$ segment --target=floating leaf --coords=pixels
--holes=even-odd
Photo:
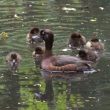
[[[0,39],[3,40],[7,40],[8,36],[8,33],[4,32],[3,31],[0,35]]]

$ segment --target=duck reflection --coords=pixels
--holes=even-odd
[[[38,92],[35,93],[35,98],[38,100],[42,101],[46,101],[48,106],[49,110],[55,110],[55,106],[54,93],[53,89],[52,80],[51,78],[46,79],[48,78],[45,79],[45,84],[46,84],[44,93]]]
[[[77,109],[81,106],[77,104],[79,102],[77,102],[79,98],[81,98],[80,94],[76,95],[73,94],[71,88],[72,90],[72,81],[78,81],[85,80],[87,77],[87,75],[81,74],[78,75],[77,73],[76,75],[74,74],[75,75],[71,74],[65,75],[61,73],[60,74],[56,74],[50,75],[53,73],[45,73],[45,71],[41,71],[42,77],[44,78],[46,86],[45,85],[45,89],[43,93],[38,91],[38,92],[35,93],[35,99],[36,99],[42,102],[45,101],[47,102],[48,108],[50,110],[56,110],[59,104],[58,103],[62,103],[62,105],[66,105],[66,106],[67,109],[65,110],[75,109],[73,108]],[[57,85],[58,83],[62,83],[61,86],[61,88],[59,87],[60,85],[58,87]],[[62,81],[65,82],[67,82],[63,84]],[[58,89],[60,88],[61,90],[59,91]],[[66,87],[66,89],[63,88]],[[63,107],[64,109],[65,107],[65,106]],[[61,95],[60,93],[61,91]],[[60,102],[59,101],[60,99]]]

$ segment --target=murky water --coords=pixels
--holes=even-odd
[[[0,39],[0,110],[109,110],[110,108],[110,64],[110,44],[109,46],[110,38],[109,39],[110,31],[110,1],[108,0],[48,0],[8,0],[10,1],[4,0],[0,0],[0,33],[4,32],[9,35],[6,41]],[[52,29],[55,34],[55,40],[53,49],[55,54],[67,54],[72,52],[62,52],[61,50],[67,46],[67,41],[71,33],[75,31],[78,31],[84,35],[89,40],[95,31],[98,37],[104,41],[105,45],[105,53],[99,62],[96,68],[100,71],[94,74],[86,75],[81,75],[69,77],[64,76],[61,78],[54,78],[53,80],[49,79],[45,81],[40,72],[39,68],[35,67],[34,61],[32,58],[32,51],[28,47],[26,43],[26,35],[32,26],[37,26],[40,28],[48,28]],[[5,57],[10,51],[15,51],[19,52],[22,56],[22,62],[18,73],[12,75],[12,74],[7,68],[5,62]],[[33,94],[37,92],[45,93],[42,100],[36,99]]]

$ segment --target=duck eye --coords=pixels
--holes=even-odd
[[[43,35],[41,36],[45,35],[45,31],[43,30],[41,30],[40,33],[40,35]]]
[[[43,30],[42,35],[45,35],[45,32]]]

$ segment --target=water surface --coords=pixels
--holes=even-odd
[[[0,109],[3,110],[110,110],[110,81],[109,77],[110,69],[110,47],[109,43],[110,39],[109,37],[110,33],[110,1],[108,0],[74,0],[17,0],[0,0],[0,33],[4,32],[8,34],[9,37],[6,41],[0,40]],[[54,78],[51,82],[51,79],[45,81],[40,72],[39,68],[35,67],[34,61],[32,58],[32,50],[27,46],[26,39],[26,35],[33,26],[37,26],[42,29],[47,28],[52,29],[55,35],[55,40],[53,50],[54,54],[71,54],[71,51],[67,52],[61,52],[62,49],[66,48],[68,40],[72,32],[78,31],[85,36],[88,40],[92,37],[94,32],[97,33],[98,38],[102,39],[105,44],[105,53],[99,62],[96,67],[100,71],[94,74],[86,75],[80,75],[72,77],[67,77],[63,76],[62,78]],[[8,72],[5,62],[5,57],[10,51],[15,51],[19,52],[22,56],[22,62],[20,67],[19,72],[13,75],[9,70]],[[39,91],[46,94],[48,96],[46,101],[42,100],[35,100],[34,93]]]

